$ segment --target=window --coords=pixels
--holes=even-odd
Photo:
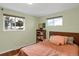
[[[4,18],[3,21],[3,27],[4,31],[21,31],[25,29],[24,20],[26,18],[22,17],[15,16],[4,14],[3,17]]]
[[[63,24],[63,19],[61,15],[60,17],[50,18],[47,19],[47,26],[62,26]]]

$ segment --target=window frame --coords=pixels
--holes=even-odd
[[[25,30],[25,17],[20,17],[20,16],[14,16],[15,15],[3,14],[3,31],[24,31]],[[20,27],[20,26],[16,26],[16,24],[15,24],[14,28],[11,29],[7,27],[8,29],[7,30],[5,25],[6,18],[4,18],[8,16],[9,19],[10,20],[10,17],[14,17],[15,19],[12,19],[12,22],[14,20],[15,23],[16,23],[16,21],[19,21],[20,20],[21,22],[23,22],[23,26]],[[19,20],[16,20],[18,18]],[[21,28],[19,29],[19,28]],[[10,23],[11,24],[11,23]],[[9,26],[9,25],[8,25]],[[11,26],[11,25],[10,25]],[[23,27],[23,28],[22,28]]]
[[[46,20],[47,26],[63,26],[63,18],[63,16],[59,16],[55,17],[47,18],[47,22]],[[55,20],[56,18],[62,18],[61,20],[62,20],[61,23],[62,21],[62,24],[60,25],[55,25]],[[48,24],[48,20],[52,20],[52,25],[50,25]]]

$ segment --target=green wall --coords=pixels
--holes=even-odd
[[[79,7],[77,7],[69,10],[67,10],[60,12],[47,16],[40,18],[40,22],[38,23],[41,23],[46,22],[46,18],[52,17],[63,16],[63,26],[46,26],[47,35],[47,39],[49,35],[49,31],[57,31],[70,32],[79,32]]]
[[[79,7],[78,7],[68,10],[60,12],[47,16],[39,18],[25,14],[24,14],[20,12],[7,9],[4,9],[2,12],[0,7],[0,52],[6,51],[19,48],[23,46],[31,44],[36,42],[36,29],[38,28],[37,25],[39,23],[41,23],[46,22],[46,18],[59,16],[63,16],[63,26],[56,26],[58,27],[50,26],[48,27],[47,25],[46,28],[47,34],[46,32],[47,36],[48,39],[49,35],[49,31],[56,31],[71,32],[79,32],[79,25],[78,27],[79,23]],[[19,16],[25,17],[25,31],[17,31],[19,32],[15,31],[5,31],[7,32],[3,31],[3,13],[14,15]]]
[[[0,52],[1,52],[9,50],[16,49],[20,47],[24,46],[28,44],[32,44],[36,42],[36,34],[34,33],[36,33],[35,29],[36,31],[37,18],[36,17],[27,15],[16,11],[5,9],[2,11],[1,12],[1,7],[0,10]],[[12,15],[20,16],[25,17],[25,31],[17,31],[19,32],[15,31],[3,31],[3,13],[9,14]]]

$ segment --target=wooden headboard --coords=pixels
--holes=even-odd
[[[72,37],[70,36],[74,37],[75,40],[74,41],[75,44],[79,45],[79,33],[66,32],[60,32],[50,31],[49,34],[49,36],[54,35],[58,35],[67,36]]]

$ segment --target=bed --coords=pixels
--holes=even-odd
[[[79,55],[78,51],[79,53],[79,47],[78,49],[79,41],[79,33],[74,33],[64,32],[60,32],[50,31],[49,33],[49,37],[54,35],[58,35],[70,37],[73,36],[74,38],[74,44],[68,44],[60,45],[62,44],[58,45],[57,45],[49,41],[49,39],[47,39],[41,42],[28,46],[21,48],[18,54],[20,56],[78,56]]]

